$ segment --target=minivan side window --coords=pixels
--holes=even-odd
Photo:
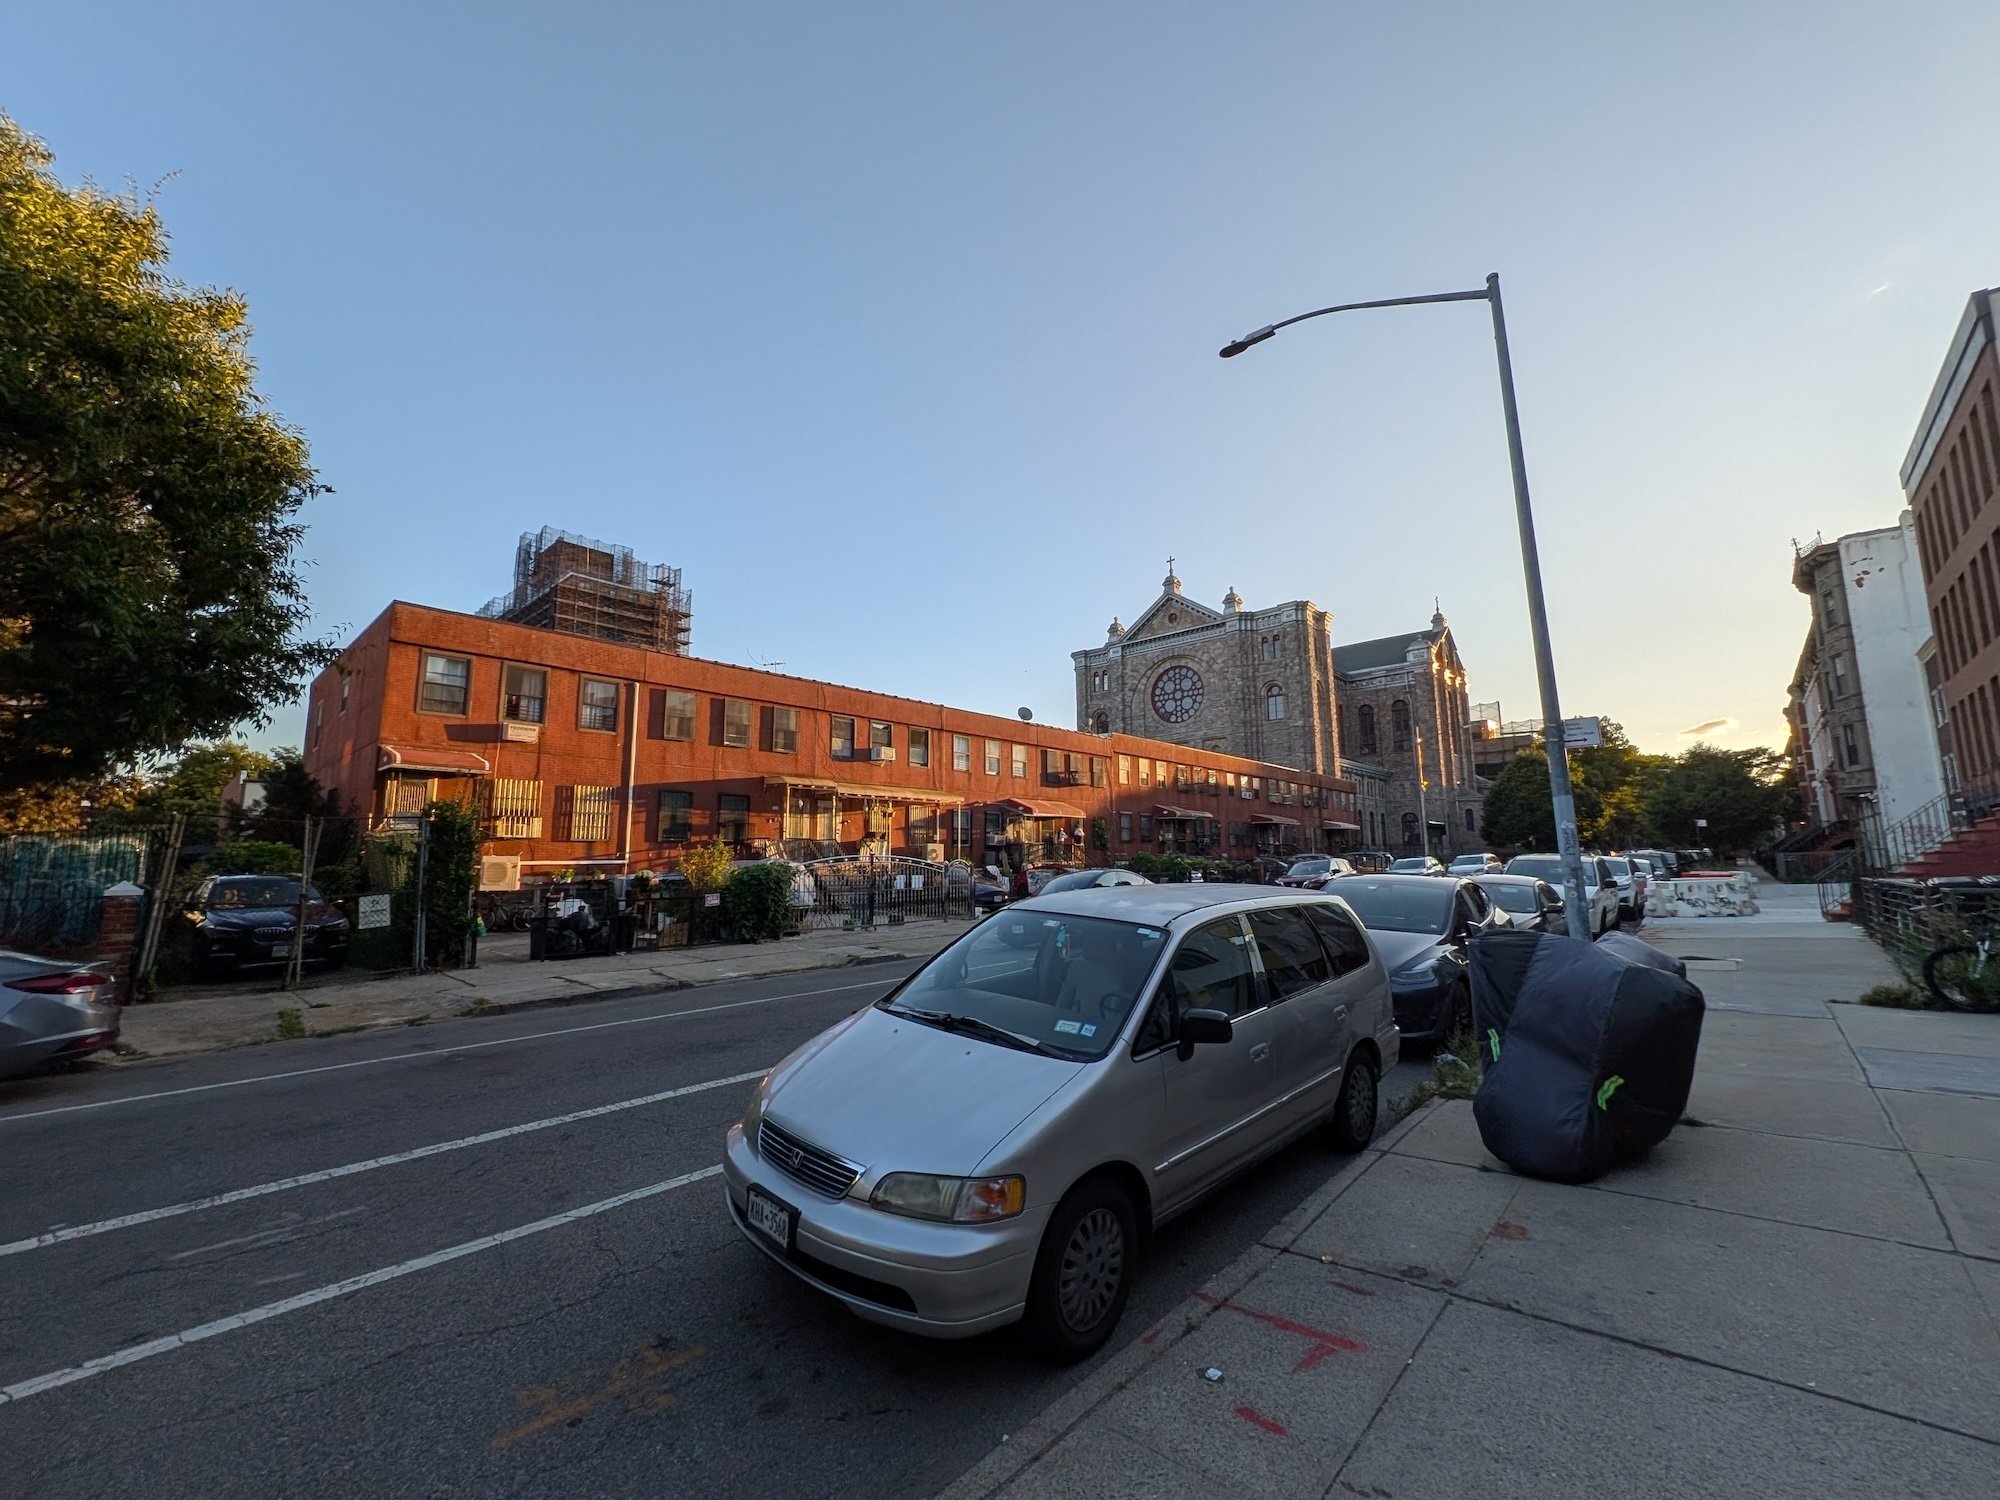
[[[1369,961],[1369,952],[1366,940],[1357,926],[1342,913],[1327,905],[1312,905],[1304,908],[1308,919],[1325,945],[1335,976],[1347,974],[1366,967]]]
[[[1274,1001],[1279,1001],[1328,981],[1332,976],[1331,966],[1302,911],[1291,906],[1250,912],[1249,918]]]
[[[1259,1006],[1249,943],[1237,918],[1232,916],[1208,923],[1188,934],[1174,954],[1168,976],[1175,1017],[1191,1009],[1213,1009],[1235,1018]]]

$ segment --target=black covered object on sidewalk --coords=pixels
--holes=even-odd
[[[1488,1151],[1520,1173],[1565,1182],[1584,1183],[1662,1141],[1683,1115],[1691,1088],[1705,1006],[1700,991],[1674,970],[1679,961],[1635,941],[1614,946],[1547,934],[1504,931],[1477,936],[1470,945],[1474,1020],[1482,1054],[1483,1078],[1474,1100],[1475,1118]],[[1644,948],[1645,953],[1622,957],[1619,948]]]

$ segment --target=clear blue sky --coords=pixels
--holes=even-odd
[[[1622,5],[269,5],[73,0],[11,7],[0,57],[0,105],[54,147],[65,178],[158,180],[178,275],[248,295],[265,393],[304,432],[333,495],[309,510],[308,582],[323,630],[351,633],[393,596],[467,610],[507,587],[517,533],[554,523],[683,567],[696,597],[696,652],[992,711],[1072,719],[1070,655],[1153,598],[1169,552],[1193,596],[1318,600],[1344,640],[1421,627],[1441,595],[1481,698],[1528,717],[1535,699],[1488,325],[1477,304],[1357,315],[1307,325],[1226,364],[1215,349],[1247,328],[1323,303],[1505,282],[1565,709],[1620,719],[1647,749],[1678,749],[1686,726],[1731,717],[1720,743],[1772,742],[1808,611],[1789,583],[1792,538],[1894,523],[1899,463],[1968,291],[2000,280],[1999,106],[1990,3]],[[266,738],[297,741],[296,710]]]

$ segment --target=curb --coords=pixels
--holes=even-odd
[[[1315,1220],[1369,1172],[1423,1118],[1443,1103],[1433,1099],[1405,1117],[1356,1157],[1354,1169],[1339,1171],[1216,1275],[1052,1403],[937,1494],[933,1500],[984,1500],[1002,1490],[1077,1428],[1098,1409],[1141,1377],[1281,1257]]]
[[[529,1011],[699,988],[709,984],[749,981],[819,971],[909,961],[919,956],[900,952],[871,955],[849,955],[837,962],[806,964],[748,974],[718,975],[702,979],[657,975],[646,982],[612,988],[596,989],[473,1005],[450,1013],[451,1018],[501,1016]]]

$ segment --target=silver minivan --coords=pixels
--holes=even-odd
[[[723,1167],[731,1216],[755,1246],[865,1319],[935,1337],[964,1337],[1018,1321],[1041,1353],[1063,1361],[1086,1357],[1110,1336],[1126,1300],[1136,1260],[1152,1230],[1234,1175],[1317,1126],[1339,1150],[1357,1151],[1373,1136],[1383,1059],[1396,1057],[1398,1040],[1384,967],[1360,924],[1336,894],[1216,885],[1142,885],[1068,892],[1020,901],[975,927],[875,1004],[834,1025],[779,1064],[756,1086],[742,1122],[728,1130]]]

